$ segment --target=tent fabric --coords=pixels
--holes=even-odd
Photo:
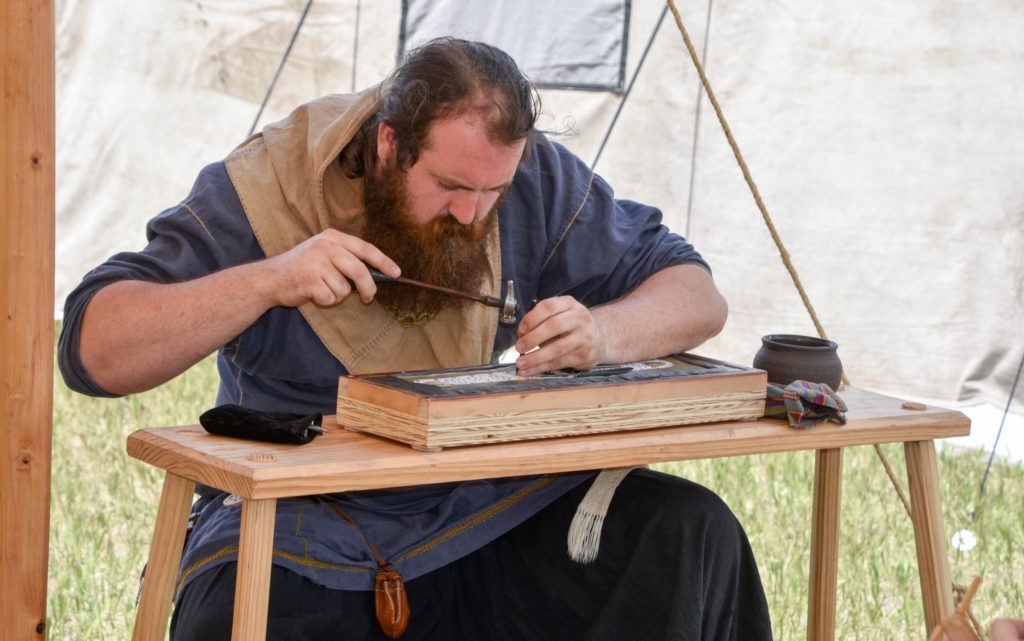
[[[1024,349],[1024,101],[1024,15],[995,0],[895,3],[872,0],[844,5],[788,0],[772,3],[679,3],[698,52],[707,49],[707,71],[736,138],[829,337],[837,342],[851,383],[878,391],[951,403],[973,400],[1004,406]],[[183,197],[202,164],[224,157],[247,133],[306,2],[299,0],[216,0],[200,3],[125,3],[65,0],[58,5],[58,84],[57,301],[62,299],[88,269],[118,250],[142,247],[145,220]],[[597,168],[621,196],[661,206],[669,226],[690,238],[709,261],[731,309],[728,325],[699,353],[749,365],[765,333],[815,333],[705,98],[673,22],[666,19]],[[260,122],[272,122],[308,98],[367,87],[390,71],[397,56],[402,2],[316,1]],[[612,92],[544,90],[542,126],[587,160],[593,158],[621,96]],[[625,70],[631,74],[664,5],[653,0],[632,0]],[[529,28],[549,22],[536,9]],[[496,17],[516,2],[494,2]],[[1024,391],[1018,392],[1014,410],[1024,411]]]
[[[502,49],[511,55],[525,74],[540,87],[622,91],[625,74],[625,55],[628,30],[629,2],[621,0],[593,0],[553,3],[548,0],[520,0],[516,2],[495,2],[491,0],[405,0],[402,4],[399,52],[407,51],[436,37],[451,36],[486,42]]]

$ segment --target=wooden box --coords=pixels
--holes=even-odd
[[[434,450],[447,447],[652,428],[686,424],[755,419],[763,415],[767,381],[766,372],[687,354],[616,366],[602,365],[589,372],[555,372],[529,377],[516,376],[514,365],[491,365],[454,369],[343,376],[339,381],[337,423],[355,431],[363,431],[407,443],[418,449]]]

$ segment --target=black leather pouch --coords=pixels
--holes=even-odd
[[[236,405],[222,405],[204,412],[199,419],[200,423],[209,433],[223,436],[283,444],[304,444],[313,440],[316,436],[324,431],[322,427],[322,414],[317,413],[309,414],[284,413],[249,409]]]

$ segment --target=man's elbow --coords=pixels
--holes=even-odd
[[[710,273],[704,268],[694,265],[687,265],[680,268],[680,272],[685,275],[684,288],[690,292],[689,299],[692,303],[690,318],[690,332],[695,343],[692,347],[699,345],[719,334],[724,327],[728,316],[728,304],[724,297],[718,289]]]
[[[703,339],[706,341],[718,335],[724,327],[728,316],[728,304],[726,300],[716,288],[708,304],[707,325],[707,336]]]
[[[122,389],[118,382],[116,366],[112,363],[112,359],[102,356],[102,350],[87,350],[84,345],[79,354],[82,370],[85,375],[97,389],[102,390],[105,394],[113,396],[121,396],[131,393],[136,390]]]
[[[132,366],[133,362],[131,347],[128,315],[118,297],[110,295],[125,288],[120,284],[114,284],[100,290],[88,303],[81,318],[77,339],[77,371],[100,396],[122,396],[143,391],[152,387],[139,379]]]
[[[77,332],[67,324],[67,319],[61,333],[57,351],[57,360],[58,370],[66,386],[73,391],[90,396],[111,398],[123,395],[109,389],[95,379],[88,364],[82,359],[80,347],[80,338]]]
[[[728,306],[726,301],[718,292],[715,291],[705,297],[697,313],[693,314],[690,321],[683,351],[695,349],[721,332],[725,325],[728,313]]]

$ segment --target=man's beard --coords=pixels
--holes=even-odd
[[[367,175],[364,188],[365,220],[363,239],[371,243],[396,262],[402,270],[403,277],[475,294],[480,292],[489,263],[485,240],[495,227],[501,197],[483,219],[464,225],[448,214],[443,214],[420,226],[412,219],[403,174],[391,161],[382,169]],[[376,298],[385,308],[394,313],[431,317],[443,308],[464,306],[473,302],[468,299],[399,283],[379,283]]]

